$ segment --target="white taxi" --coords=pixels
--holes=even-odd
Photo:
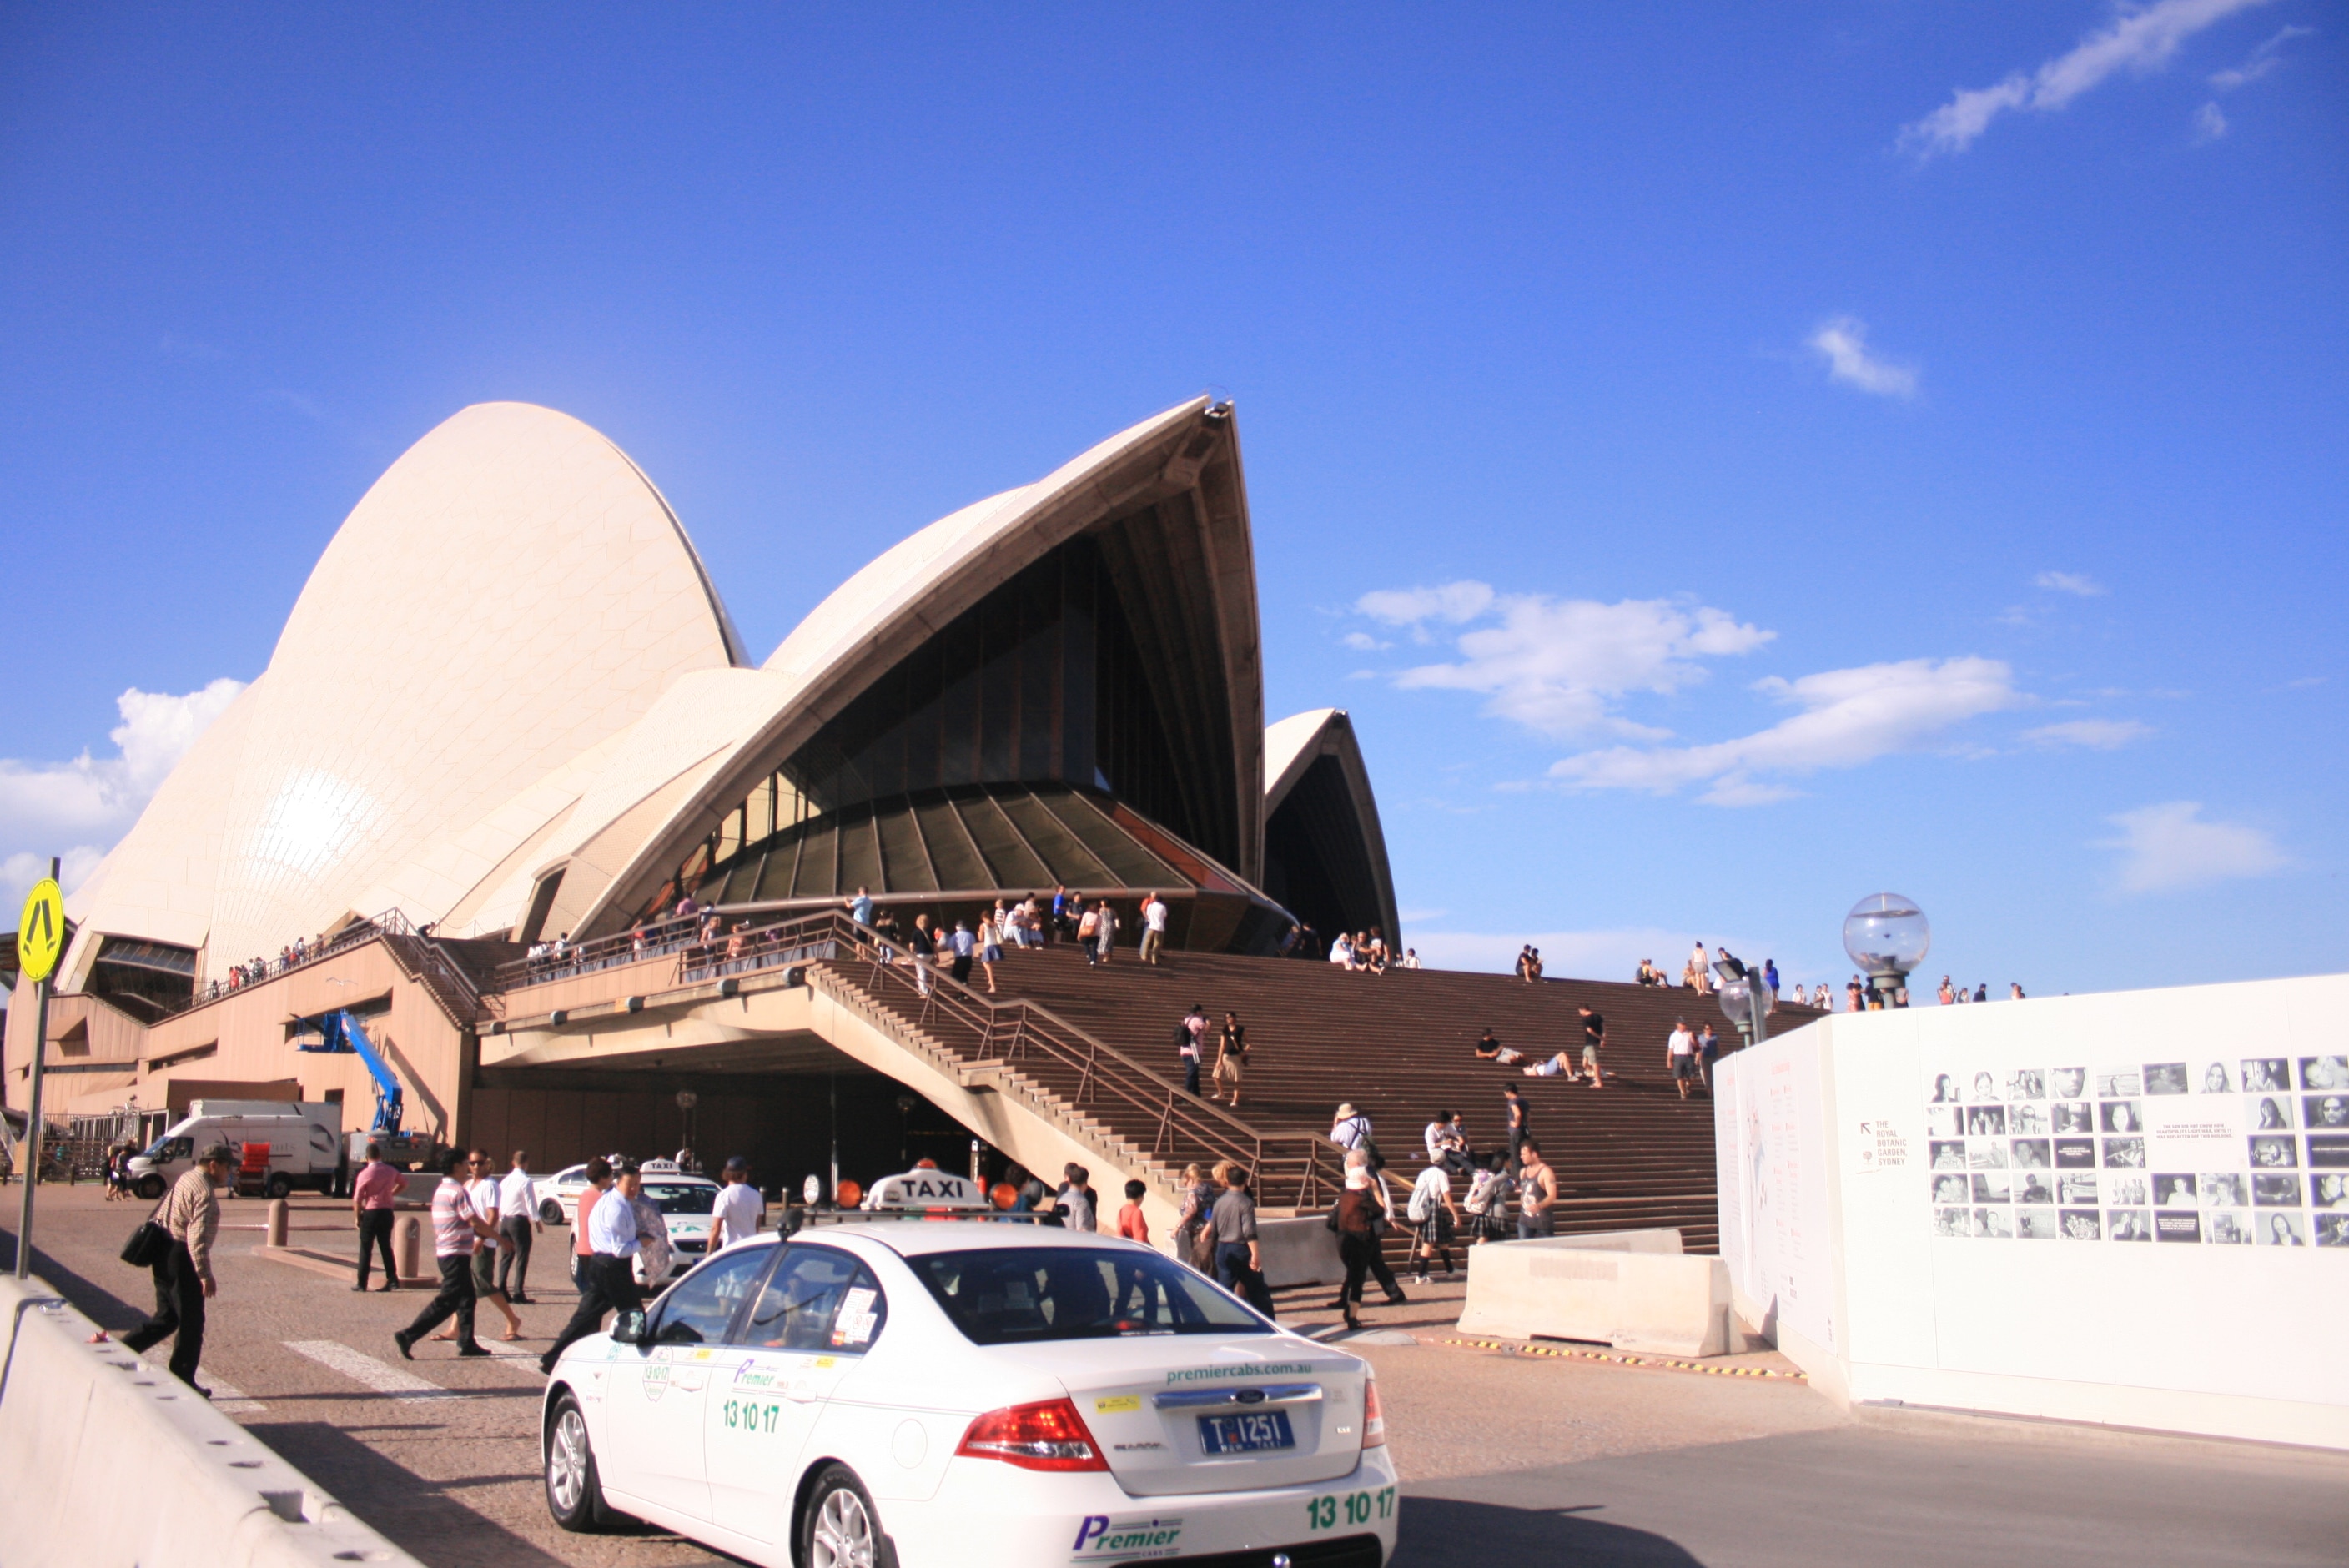
[[[1283,1330],[1203,1276],[1148,1247],[1101,1234],[934,1212],[805,1228],[787,1240],[761,1237],[707,1259],[648,1309],[570,1347],[548,1382],[542,1421],[545,1487],[551,1512],[565,1529],[592,1530],[620,1514],[645,1520],[757,1563],[819,1568],[1034,1568],[1039,1564],[1207,1561],[1227,1568],[1382,1568],[1395,1543],[1399,1492],[1371,1369],[1360,1358]]]
[[[673,1254],[671,1275],[681,1274],[701,1260],[707,1251],[719,1185],[706,1177],[686,1173],[674,1161],[654,1160],[639,1164],[643,1195],[661,1212]],[[564,1169],[542,1184],[541,1218],[544,1222],[575,1226],[579,1196],[589,1188],[585,1163]]]

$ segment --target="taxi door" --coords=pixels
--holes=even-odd
[[[827,1400],[876,1338],[885,1319],[885,1303],[875,1279],[854,1257],[833,1247],[792,1243],[735,1328],[726,1381],[711,1385],[704,1408],[705,1449],[713,1523],[763,1544],[785,1542],[802,1451]]]
[[[709,1388],[719,1374],[730,1324],[768,1262],[766,1249],[748,1249],[721,1257],[675,1285],[647,1313],[645,1344],[616,1346],[606,1384],[607,1480],[616,1489],[696,1521],[710,1518],[709,1489],[704,1472],[703,1414]]]

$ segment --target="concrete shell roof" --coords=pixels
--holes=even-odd
[[[1269,820],[1316,761],[1325,755],[1336,759],[1346,782],[1381,907],[1383,929],[1399,942],[1400,929],[1391,871],[1374,794],[1356,734],[1345,709],[1323,708],[1293,715],[1268,727],[1264,740],[1265,815]]]
[[[628,913],[767,769],[895,660],[1032,560],[1122,508],[1185,488],[1220,449],[1237,491],[1236,436],[1200,397],[1133,426],[1039,480],[966,507],[900,542],[825,598],[759,668],[750,668],[701,562],[659,492],[612,442],[569,416],[523,404],[482,404],[460,411],[406,452],[355,507],[312,573],[265,671],[184,758],[140,820],[72,903],[84,933],[67,983],[87,975],[90,934],[108,934],[207,948],[204,977],[357,916],[395,908],[452,936],[508,930],[520,921],[540,876],[564,872],[545,930],[584,931]],[[1221,528],[1218,586],[1237,678],[1257,691],[1254,585],[1243,499]]]
[[[673,871],[686,851],[773,765],[891,665],[1022,567],[1154,486],[1162,485],[1196,433],[1210,405],[1205,397],[1190,400],[1103,440],[1040,480],[968,505],[903,540],[843,583],[794,628],[763,666],[764,692],[744,691],[741,701],[767,706],[757,722],[745,726],[724,753],[700,763],[691,787],[675,789],[674,807],[637,840],[637,851],[623,868],[605,855],[568,873],[548,930],[600,931],[637,903]],[[1248,584],[1248,658],[1254,658],[1252,579]]]
[[[514,848],[493,831],[463,854],[445,846],[557,769],[629,730],[680,676],[740,663],[739,641],[696,553],[660,493],[611,441],[572,417],[527,404],[494,403],[467,407],[425,436],[376,481],[335,535],[302,592],[265,671],[185,758],[144,815],[74,902],[85,933],[140,935],[207,948],[206,975],[371,909],[364,900],[439,847],[443,865],[426,882],[463,892]],[[425,898],[406,911],[418,921],[437,918],[450,901]]]
[[[1350,727],[1342,710],[1325,707],[1291,716],[1269,726],[1266,731],[1264,766],[1267,815],[1277,810],[1309,767],[1323,753],[1323,739],[1334,723],[1346,731],[1346,743],[1351,744]]]

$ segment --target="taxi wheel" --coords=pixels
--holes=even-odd
[[[801,1522],[799,1561],[806,1568],[895,1568],[895,1558],[878,1525],[877,1516],[868,1494],[850,1469],[832,1463],[818,1477]]]
[[[583,1412],[574,1398],[566,1393],[558,1399],[545,1442],[545,1491],[551,1515],[563,1529],[578,1533],[605,1529],[615,1516],[603,1501],[598,1471]]]

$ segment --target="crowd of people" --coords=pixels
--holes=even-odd
[[[1384,974],[1392,969],[1416,970],[1422,966],[1415,949],[1406,948],[1399,957],[1393,954],[1379,927],[1371,926],[1368,930],[1349,934],[1341,931],[1330,946],[1327,961],[1349,972]]]
[[[258,957],[230,966],[223,975],[205,982],[199,999],[210,1001],[284,973],[326,954],[329,943],[324,934],[314,939],[299,938],[283,947],[275,958]]]
[[[1515,1085],[1505,1086],[1506,1146],[1480,1151],[1473,1147],[1461,1113],[1441,1109],[1423,1130],[1423,1163],[1404,1198],[1400,1213],[1385,1175],[1388,1165],[1370,1117],[1350,1102],[1339,1105],[1328,1140],[1341,1152],[1344,1185],[1326,1221],[1338,1236],[1346,1275],[1331,1309],[1340,1311],[1348,1326],[1357,1326],[1366,1281],[1376,1280],[1392,1305],[1408,1299],[1383,1258],[1381,1238],[1407,1226],[1414,1283],[1425,1284],[1438,1268],[1448,1278],[1458,1272],[1454,1247],[1548,1236],[1559,1194],[1557,1178],[1532,1136],[1529,1109]]]

